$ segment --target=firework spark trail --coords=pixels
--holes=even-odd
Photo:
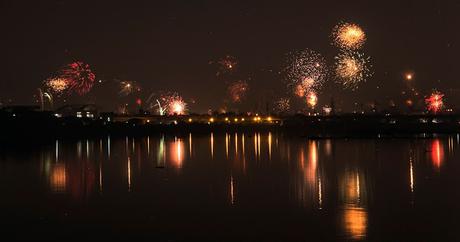
[[[343,86],[347,88],[356,89],[361,82],[365,82],[367,78],[372,76],[372,73],[367,65],[370,65],[370,57],[366,57],[362,54],[358,52],[345,51],[340,53],[339,55],[335,57],[336,61],[335,66],[335,73],[338,80]]]
[[[135,92],[140,92],[141,90],[140,84],[139,86],[136,81],[120,81],[119,84],[120,88],[119,95],[123,96],[127,96]]]
[[[356,24],[343,22],[337,25],[333,28],[332,33],[333,44],[338,47],[342,49],[349,50],[357,50],[361,48],[366,41],[366,35],[362,28]]]
[[[241,102],[244,98],[246,94],[249,89],[249,86],[247,82],[245,81],[240,80],[230,84],[230,85],[228,88],[228,93],[232,101],[232,102],[237,103]]]
[[[287,74],[286,77],[288,83],[288,87],[293,88],[294,94],[300,97],[304,97],[308,92],[313,91],[317,92],[322,86],[327,76],[327,70],[326,63],[323,57],[319,54],[311,50],[308,49],[288,54],[288,64],[285,70]]]
[[[75,91],[78,95],[83,95],[89,92],[92,88],[95,82],[95,74],[91,70],[89,65],[79,61],[77,61],[72,63],[65,66],[61,71],[59,77],[67,80],[68,86],[68,91]]]
[[[443,100],[444,94],[438,91],[433,91],[433,92],[429,97],[425,99],[425,102],[427,106],[427,110],[434,113],[437,113],[442,110],[442,109],[444,105]]]

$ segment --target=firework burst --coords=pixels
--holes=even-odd
[[[281,98],[275,102],[274,105],[274,110],[279,113],[285,113],[289,112],[290,108],[290,100],[287,98]]]
[[[218,66],[218,70],[216,74],[216,76],[219,76],[223,74],[228,73],[235,71],[238,65],[238,62],[236,58],[232,56],[228,55],[227,55],[216,62]],[[215,63],[213,60],[210,64]]]
[[[317,94],[316,93],[311,91],[311,92],[308,93],[307,98],[307,103],[313,110],[317,104],[318,100]]]
[[[340,23],[334,27],[332,32],[333,44],[342,49],[351,50],[356,50],[361,48],[364,44],[366,40],[366,35],[362,28],[356,24],[352,23]]]
[[[309,49],[301,51],[296,52],[288,54],[288,65],[285,70],[287,74],[286,77],[288,82],[288,86],[294,89],[294,94],[300,97],[305,97],[306,94],[311,91],[318,91],[322,86],[327,76],[327,70],[326,63],[323,57],[319,54]]]
[[[60,73],[59,78],[67,80],[68,88],[69,91],[75,91],[78,95],[83,95],[89,92],[92,88],[95,82],[95,74],[91,70],[89,65],[79,61],[67,65],[62,69]]]
[[[139,92],[141,91],[141,87],[134,81],[120,81],[119,84],[120,88],[119,95],[123,96],[127,96],[135,92]]]
[[[170,115],[183,115],[187,113],[187,104],[179,94],[175,92],[161,92],[159,93],[152,93],[147,100],[147,102],[152,109],[156,110],[158,114],[163,115],[167,114]]]
[[[237,103],[241,102],[244,98],[245,97],[248,90],[249,90],[249,86],[247,82],[240,80],[230,84],[228,88],[228,93],[232,101],[232,102]]]
[[[425,99],[425,102],[427,106],[427,110],[434,113],[437,113],[442,110],[442,109],[444,105],[443,100],[444,94],[438,91],[434,91],[430,96]]]
[[[335,57],[336,61],[335,66],[335,73],[338,80],[343,86],[347,88],[356,89],[361,82],[365,82],[368,77],[373,76],[368,66],[370,62],[370,58],[366,57],[362,54],[358,52],[351,52],[347,51],[341,53]]]
[[[51,78],[46,80],[45,82],[45,86],[53,92],[58,95],[63,93],[68,87],[69,86],[68,83],[67,79],[57,77],[55,78]]]

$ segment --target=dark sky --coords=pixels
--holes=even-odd
[[[344,90],[330,79],[319,95],[320,105],[327,104],[333,96],[337,104],[350,110],[355,102],[368,103],[375,101],[385,105],[391,100],[402,102],[401,92],[406,86],[402,76],[407,71],[415,71],[415,78],[412,85],[426,95],[435,87],[446,94],[446,103],[451,106],[460,101],[458,69],[460,49],[460,1],[301,1],[296,2],[282,1],[119,1],[17,1],[1,1],[0,17],[2,56],[2,75],[0,83],[0,101],[25,104],[33,103],[37,88],[41,86],[43,81],[69,62],[79,59],[90,64],[98,79],[107,81],[95,86],[92,92],[82,97],[74,96],[68,97],[70,103],[95,102],[107,110],[112,109],[125,102],[133,104],[136,97],[119,97],[114,79],[138,81],[144,90],[136,96],[146,99],[150,93],[165,90],[177,91],[188,101],[195,100],[195,104],[190,104],[191,111],[202,112],[210,108],[216,109],[224,105],[226,85],[230,80],[247,79],[250,86],[248,97],[242,104],[230,106],[242,110],[252,110],[287,94],[282,74],[276,74],[284,67],[287,52],[308,48],[321,53],[331,66],[338,51],[331,43],[330,31],[340,21],[356,22],[366,31],[367,41],[362,52],[371,57],[374,75],[361,85],[356,91]],[[208,64],[226,55],[235,56],[239,62],[237,71],[231,75],[216,77],[216,66]]]

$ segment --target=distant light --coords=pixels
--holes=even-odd
[[[145,121],[148,123],[150,123],[150,120]]]
[[[268,117],[267,119],[268,121],[272,121],[272,117]]]
[[[227,116],[225,119],[225,121],[228,121],[229,120]]]
[[[245,118],[242,118],[241,121],[245,121]]]
[[[410,81],[411,80],[414,78],[414,74],[412,73],[406,73],[405,75],[405,79]]]
[[[233,120],[236,122],[238,122],[238,119],[236,118]]]
[[[192,122],[193,121],[191,117],[190,119],[189,117],[188,122]]]
[[[214,118],[210,118],[209,121],[210,122],[214,122]]]

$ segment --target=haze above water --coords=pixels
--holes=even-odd
[[[277,133],[229,133],[225,134],[174,136],[161,135],[138,138],[112,138],[72,141],[57,141],[47,146],[14,150],[0,149],[0,213],[5,236],[20,238],[64,239],[125,238],[133,239],[143,237],[171,241],[199,239],[203,241],[272,241],[339,240],[459,240],[460,188],[459,135],[427,139],[331,139],[311,140],[287,136]]]

